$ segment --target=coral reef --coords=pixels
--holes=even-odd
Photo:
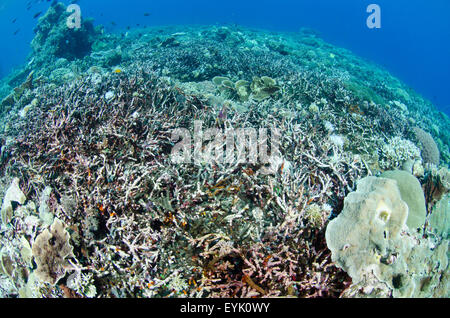
[[[79,31],[63,28],[64,6],[56,3],[39,21],[29,62],[0,82],[0,146],[0,191],[3,195],[1,235],[0,297],[253,297],[448,296],[447,241],[449,137],[448,118],[386,71],[322,40],[316,33],[305,29],[293,34],[252,30],[237,26],[166,26],[109,33],[85,19]],[[204,126],[203,139],[184,149],[193,150],[193,162],[174,162],[172,152],[178,143],[173,133],[182,131],[188,141],[198,131],[198,121]],[[237,144],[245,128],[253,131],[264,140],[248,139],[247,147],[225,147],[233,161],[221,160],[219,148],[228,136]],[[244,159],[254,145],[270,154],[268,161],[249,162]],[[388,169],[406,169],[399,180],[376,177]],[[416,125],[432,133],[422,138],[413,134]],[[278,134],[278,150],[264,146],[264,141],[275,140]]]
[[[40,17],[37,25],[34,30],[35,36],[31,44],[36,65],[38,65],[46,60],[54,58],[63,58],[69,61],[82,58],[90,54],[94,41],[97,35],[92,20],[81,20],[81,28],[69,28],[67,25],[67,19],[71,13],[66,13],[66,7],[60,2],[51,6],[44,16]]]

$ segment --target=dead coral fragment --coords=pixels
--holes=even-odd
[[[35,272],[37,277],[42,281],[55,285],[57,281],[65,275],[68,263],[67,258],[70,257],[74,257],[73,252],[73,247],[69,244],[70,235],[65,229],[64,224],[59,219],[55,219],[49,230],[45,229],[42,233],[38,235],[32,247],[32,253],[38,267]]]

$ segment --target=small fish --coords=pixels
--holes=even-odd
[[[145,15],[146,17],[150,16],[150,13],[146,13],[148,12],[144,13],[144,17]]]
[[[12,24],[14,24],[17,20],[17,18],[15,18],[12,20]]]
[[[37,12],[36,14],[34,14],[33,18],[35,19],[39,17],[42,13],[42,11]]]
[[[280,174],[283,174],[284,165],[284,161],[281,165],[280,170]]]
[[[18,34],[20,31],[20,29],[17,29],[13,34],[14,36]]]

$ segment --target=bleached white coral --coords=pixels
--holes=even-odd
[[[96,288],[94,284],[93,273],[82,273],[76,270],[67,280],[67,286],[75,291],[80,295],[90,298],[96,297],[97,293]]]
[[[345,143],[345,139],[344,137],[339,135],[334,134],[330,136],[329,135],[329,140],[331,143],[339,148],[341,148],[343,147]]]
[[[409,140],[397,136],[390,139],[387,143],[383,145],[380,151],[380,161],[379,163],[381,168],[386,169],[398,168],[402,166],[402,164],[408,160],[416,160],[420,159],[420,150],[414,143]]]
[[[335,129],[332,123],[328,121],[325,121],[324,124],[324,126],[326,130],[328,133],[332,133]]]
[[[328,218],[331,214],[333,209],[331,205],[325,203],[325,204],[322,205],[322,208],[323,212],[327,217]]]
[[[169,282],[168,283],[169,287],[171,290],[175,290],[178,293],[183,292],[181,291],[186,290],[188,289],[188,285],[186,282],[186,280],[181,277],[180,273],[176,272],[171,277]]]

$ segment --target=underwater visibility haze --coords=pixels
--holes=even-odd
[[[447,84],[450,73],[449,1],[285,1],[114,1],[0,0],[0,21],[2,48],[0,55],[0,194],[2,198],[0,232],[0,297],[49,298],[171,297],[175,298],[360,297],[449,297],[450,157],[450,91]]]

